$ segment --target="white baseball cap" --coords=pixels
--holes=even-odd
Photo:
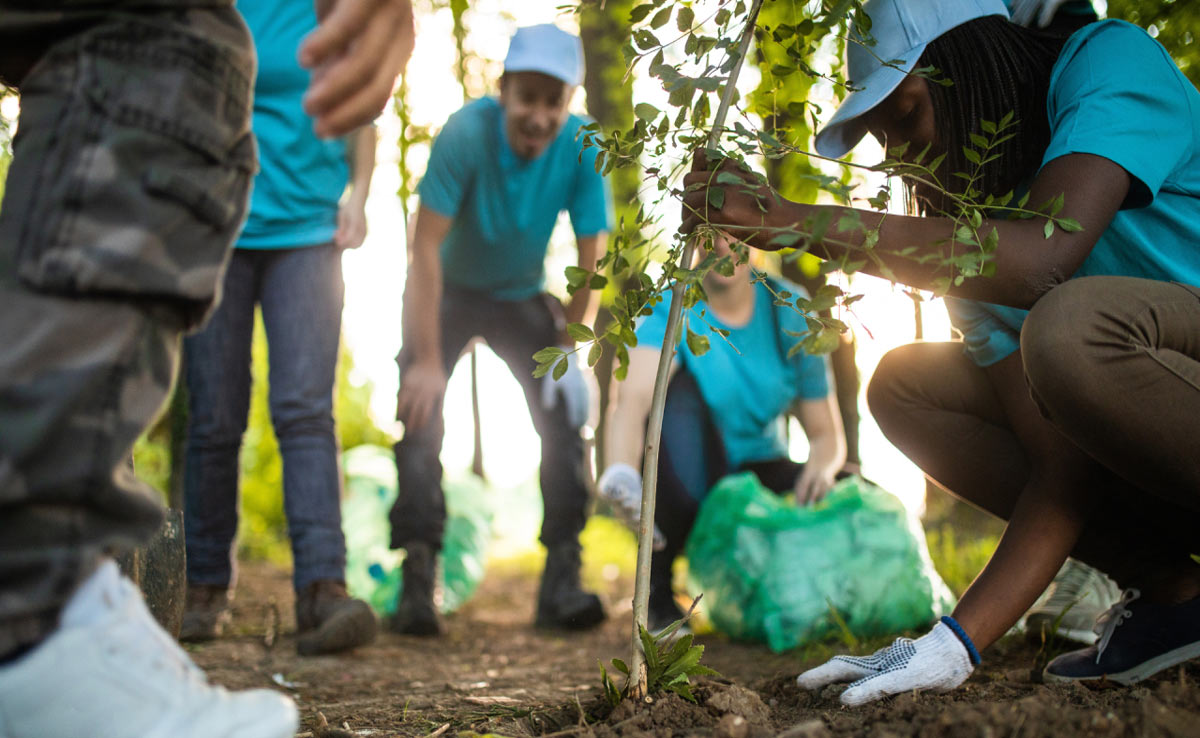
[[[870,35],[875,41],[873,46],[865,46],[856,32],[847,44],[847,73],[851,85],[857,89],[846,96],[832,118],[816,135],[815,148],[824,157],[839,158],[848,153],[868,132],[861,117],[884,101],[900,84],[914,67],[929,43],[955,27],[977,18],[994,15],[1009,16],[1004,0],[868,0],[863,7],[871,22]]]
[[[583,47],[580,38],[550,23],[519,28],[512,37],[504,64],[504,73],[537,72],[559,79],[568,85],[575,86],[581,84],[584,78],[584,64]]]

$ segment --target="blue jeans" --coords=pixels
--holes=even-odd
[[[333,414],[333,394],[344,292],[340,251],[329,245],[279,250],[235,250],[224,280],[223,300],[205,330],[184,340],[184,357],[189,406],[184,485],[188,582],[222,586],[233,582],[235,553],[233,545],[238,525],[239,449],[247,426],[251,381],[251,346],[256,303],[261,305],[270,354],[269,399],[271,416],[283,460],[284,504],[294,558],[293,582],[297,590],[318,579],[344,580],[345,546],[340,517],[341,478]]]

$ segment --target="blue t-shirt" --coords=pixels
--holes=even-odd
[[[505,131],[503,111],[498,101],[490,97],[472,101],[451,116],[435,140],[425,176],[418,187],[421,205],[453,220],[452,227],[440,249],[445,283],[487,293],[501,300],[523,300],[543,291],[545,274],[544,263],[549,241],[560,211],[568,211],[576,238],[596,235],[611,229],[610,196],[605,180],[595,171],[596,148],[586,147],[578,131],[588,121],[570,114],[558,135],[538,158],[524,161],[511,150]]]
[[[791,308],[775,306],[771,292],[759,282],[755,286],[755,304],[751,318],[742,328],[725,325],[702,301],[683,315],[693,331],[710,336],[710,351],[699,357],[693,355],[683,339],[687,332],[681,327],[681,344],[675,359],[694,377],[724,445],[730,467],[736,469],[749,462],[787,457],[783,420],[786,412],[799,400],[826,398],[830,392],[828,359],[801,351],[787,359],[787,352],[800,340],[785,331],[802,332],[808,330],[803,316]],[[670,300],[665,298],[637,325],[638,346],[660,347],[665,336]],[[803,288],[782,280],[771,279],[776,292],[786,291],[798,296],[807,296]],[[727,340],[708,330],[708,324],[731,332]]]
[[[1053,70],[1047,104],[1051,134],[1043,164],[1075,152],[1105,157],[1124,168],[1131,177],[1130,190],[1125,202],[1074,276],[1130,276],[1200,286],[1200,93],[1180,71],[1164,48],[1141,29],[1124,21],[1108,20],[1086,26],[1068,39]],[[1027,312],[1019,309],[947,297],[950,316],[964,336],[967,350],[977,363],[987,367],[1019,349],[1019,333]]]
[[[349,181],[345,142],[341,140],[321,140],[313,133],[313,120],[302,110],[302,97],[308,87],[311,74],[297,62],[297,50],[301,40],[318,25],[313,3],[293,0],[238,0],[237,5],[253,36],[258,59],[252,126],[257,140],[260,169],[254,180],[248,218],[236,245],[248,249],[271,249],[318,245],[331,241],[337,227],[338,203]]]

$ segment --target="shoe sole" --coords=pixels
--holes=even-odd
[[[404,622],[400,622],[394,618],[388,623],[388,629],[393,632],[402,635],[406,635],[422,637],[432,637],[439,636],[444,634],[444,630],[438,620],[416,620]]]
[[[372,642],[376,637],[378,625],[375,616],[364,603],[362,607],[336,613],[315,630],[298,636],[297,641],[297,652],[303,656],[321,655],[346,651]]]
[[[1049,683],[1061,683],[1105,680],[1128,686],[1134,684],[1173,666],[1200,656],[1200,641],[1198,641],[1159,655],[1123,672],[1101,675],[1094,677],[1069,677],[1052,674],[1047,670],[1043,670],[1043,680]]]
[[[575,613],[565,616],[552,617],[539,611],[535,621],[535,626],[541,628],[564,630],[583,630],[592,628],[597,626],[607,619],[602,605],[599,601]]]

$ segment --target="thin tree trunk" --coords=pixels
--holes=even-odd
[[[670,310],[661,352],[650,412],[644,454],[643,483],[633,615],[632,657],[630,665],[630,697],[643,700],[648,692],[648,674],[639,631],[646,626],[647,618],[657,481],[658,455],[670,366],[673,361],[682,311],[685,283],[677,281],[672,287]],[[735,94],[737,80],[752,41],[756,22],[763,0],[754,0],[749,12],[739,48],[741,58],[731,71],[713,121],[708,141],[708,149],[718,148],[728,112]],[[681,257],[681,266],[689,268],[697,243],[694,237],[687,242]]]

